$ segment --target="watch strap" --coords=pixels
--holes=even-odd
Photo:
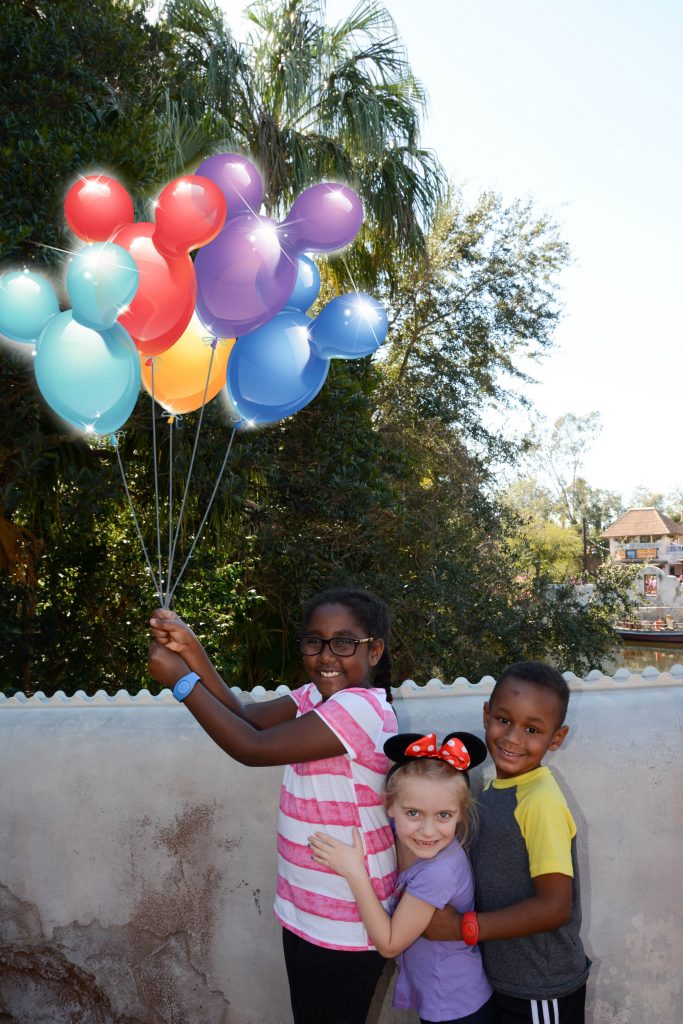
[[[190,672],[178,679],[174,686],[172,691],[174,698],[180,702],[184,701],[189,695],[200,677],[196,672]]]
[[[462,941],[468,945],[473,946],[478,943],[479,935],[479,926],[477,917],[475,911],[469,911],[463,914],[461,921],[461,931]]]

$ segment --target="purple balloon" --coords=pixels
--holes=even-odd
[[[297,275],[297,261],[281,244],[281,230],[271,218],[246,214],[229,220],[217,238],[199,250],[195,262],[198,289],[197,312],[206,328],[220,337],[239,337],[266,323],[283,308],[293,290]]]
[[[227,219],[245,213],[257,214],[261,204],[263,189],[261,179],[255,166],[247,159],[241,155],[227,153],[212,156],[203,161],[197,169],[196,174],[208,178],[218,186],[225,196],[227,207]]]
[[[359,197],[347,186],[336,183],[322,183],[307,188],[295,200],[287,217],[281,225],[284,243],[297,253],[309,251],[332,251],[342,248],[354,239],[361,226],[363,218],[363,208]]]

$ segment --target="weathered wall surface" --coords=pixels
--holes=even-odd
[[[285,1024],[291,1021],[278,927],[271,911],[275,873],[275,823],[281,769],[245,769],[221,752],[168,692],[161,696],[14,698],[0,702],[0,1020],[28,1024]],[[670,675],[591,677],[572,681],[568,740],[549,762],[569,798],[579,829],[586,947],[594,963],[589,988],[589,1024],[680,1024],[683,905],[680,899],[683,807],[683,668]],[[407,682],[397,693],[396,707],[402,730],[444,733],[458,727],[481,733],[481,707],[491,685],[486,680],[474,687],[460,681],[449,687],[433,682],[420,689]],[[375,1017],[383,1024],[416,1022],[417,1016],[390,1011],[390,992],[376,1000]]]

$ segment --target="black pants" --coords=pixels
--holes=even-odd
[[[584,1024],[585,1012],[586,984],[581,988],[566,996],[555,999],[537,1000],[527,1000],[494,993],[495,1010],[494,1015],[495,1024]]]
[[[334,950],[314,945],[295,935],[287,929],[283,929],[283,946],[293,1014],[294,1024],[364,1024],[376,986],[386,961],[376,950],[361,952]]]

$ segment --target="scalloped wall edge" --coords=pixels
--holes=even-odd
[[[81,690],[69,697],[61,690],[48,697],[41,690],[29,697],[20,692],[11,697],[0,694],[0,708],[13,709],[28,707],[133,706],[172,707],[177,705],[169,688],[155,696],[146,689],[133,694],[121,688],[115,695],[109,695],[103,689],[90,696]],[[580,692],[626,690],[644,688],[683,687],[683,666],[675,664],[669,672],[661,673],[653,668],[647,668],[640,674],[631,673],[626,669],[618,669],[612,677],[594,669],[581,679],[570,672],[563,673],[571,691]],[[391,691],[396,700],[459,696],[489,695],[496,681],[490,676],[485,676],[477,683],[472,683],[462,676],[448,684],[434,677],[423,685],[409,679]],[[267,690],[259,685],[251,691],[243,691],[236,687],[231,689],[241,700],[259,702],[291,693],[289,686],[281,685],[274,690]]]

